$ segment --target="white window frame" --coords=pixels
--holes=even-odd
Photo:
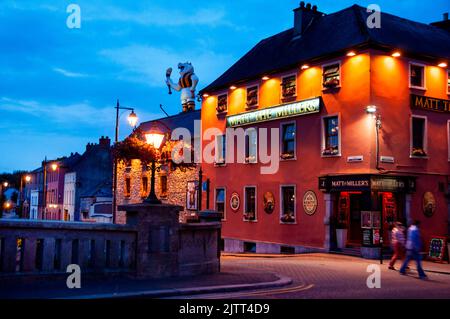
[[[255,158],[253,161],[249,161],[247,158],[246,154],[247,149],[247,145],[245,142],[245,164],[254,164],[258,163],[258,132],[256,128],[257,127],[252,127],[245,129],[245,140],[248,135],[249,137],[249,143],[251,142],[250,139],[251,134],[247,134],[251,131],[252,132],[254,132],[256,138],[255,149]]]
[[[335,61],[323,64],[321,66],[322,71],[321,76],[321,83],[322,91],[329,90],[331,89],[323,86],[323,82],[324,68],[331,65],[338,64],[339,66],[339,85],[333,88],[334,89],[343,87],[342,86],[342,82],[343,78],[342,73],[342,62],[341,60],[337,60]]]
[[[448,160],[450,163],[450,120],[448,120],[447,123],[447,134],[448,150]]]
[[[224,91],[217,94],[216,113],[217,117],[218,116],[227,114],[229,109],[229,95],[228,91]],[[227,107],[226,111],[222,112],[218,112],[217,110],[218,106],[219,96],[223,96],[221,95],[227,95]]]
[[[426,66],[425,64],[412,61],[410,61],[408,65],[408,80],[409,88],[411,89],[426,90]],[[411,66],[416,66],[423,67],[423,86],[421,87],[417,86],[413,86],[411,83]]]
[[[226,193],[227,195],[226,187],[224,186],[217,186],[219,187],[215,187],[214,196],[214,209],[218,208],[217,207],[217,190],[219,189],[223,189],[224,191],[224,209],[222,221],[226,221],[226,206],[227,200]]]
[[[287,97],[283,97],[283,92],[282,87],[283,79],[293,76],[295,76],[295,81],[296,85],[295,90],[295,95],[292,97],[290,98],[297,98],[298,94],[298,72],[295,72],[287,74],[281,76],[280,89],[280,101],[281,101],[286,98],[289,98]]]
[[[257,222],[258,220],[258,200],[257,194],[258,194],[256,185],[247,185],[245,186],[244,187],[244,191],[243,193],[244,197],[243,216],[243,218],[242,216],[244,222],[250,222],[248,223]],[[247,220],[244,218],[244,214],[246,213],[247,204],[246,189],[249,188],[254,188],[255,190],[255,219],[253,220]]]
[[[296,225],[298,220],[297,217],[297,189],[296,184],[281,184],[279,190],[279,200],[280,204],[279,211],[279,223],[283,225]],[[291,223],[282,222],[281,220],[283,213],[283,188],[286,187],[293,187],[294,189],[294,194],[295,198],[294,205],[294,210],[295,222]]]
[[[428,125],[427,116],[418,115],[412,114],[410,118],[410,158],[424,159],[428,159],[429,158],[428,147]],[[427,155],[425,156],[416,156],[412,155],[413,145],[413,118],[419,118],[424,119],[425,123],[424,124],[424,135],[423,140],[424,150]]]
[[[297,160],[297,125],[296,120],[292,120],[292,121],[281,122],[279,128],[280,126],[280,141],[279,152],[280,160],[283,161],[293,161]],[[283,153],[283,126],[288,125],[290,124],[294,124],[295,129],[294,142],[294,156],[291,158],[287,158],[285,159],[281,157]]]
[[[342,155],[342,144],[341,146],[342,140],[341,135],[342,127],[341,114],[339,111],[338,113],[330,114],[325,115],[321,117],[321,147],[320,151],[321,157],[327,158],[328,157],[341,157]],[[327,118],[331,118],[332,117],[337,117],[338,119],[338,144],[339,150],[338,154],[334,155],[324,155],[323,152],[325,148],[326,141],[325,136],[326,136],[325,129],[325,121]]]
[[[260,84],[258,83],[254,83],[256,84],[253,84],[246,86],[245,93],[245,100],[244,102],[245,106],[245,110],[251,110],[256,109],[259,107],[260,103]],[[257,88],[257,104],[253,106],[247,106],[247,103],[248,89],[255,87]]]
[[[215,135],[215,156],[214,165],[217,166],[225,166],[226,164],[226,155],[227,151],[226,144],[226,133],[221,134]],[[224,137],[225,137],[225,140],[222,139],[222,143],[223,143],[224,141],[225,147],[225,154],[223,154],[224,160],[223,162],[219,162],[219,149],[221,153],[224,148],[222,144],[219,146],[218,139],[219,136]]]
[[[450,69],[449,67],[446,71],[446,75],[447,75],[446,79],[447,79],[445,84],[446,86],[447,95],[450,95],[450,91],[449,87],[450,88],[449,84],[450,74]]]

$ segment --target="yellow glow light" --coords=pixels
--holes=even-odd
[[[267,76],[263,76],[262,79],[262,80],[266,81],[270,79],[271,78]]]
[[[135,112],[133,111],[129,114],[128,119],[128,123],[129,121],[130,126],[135,127],[138,121],[138,118]]]
[[[31,180],[31,176],[30,175],[26,175],[25,177],[25,181],[28,182],[32,181]]]
[[[400,57],[401,55],[402,54],[398,51],[396,51],[392,53],[392,57]]]
[[[238,88],[237,87],[233,85],[231,87],[230,85],[230,90],[234,90]]]
[[[447,67],[447,63],[446,62],[442,62],[438,64],[438,67],[445,68]]]
[[[205,93],[206,94],[203,94],[204,99],[205,98],[209,97],[209,94]]]
[[[159,149],[164,138],[164,136],[163,134],[155,133],[147,133],[149,134],[145,134],[147,144],[151,145],[157,149]]]
[[[301,69],[304,70],[309,68],[309,65],[305,64],[301,66]]]
[[[347,54],[348,57],[352,57],[356,55],[355,51],[349,51]]]
[[[54,171],[56,171],[58,167],[59,166],[55,163],[51,164],[51,169]]]

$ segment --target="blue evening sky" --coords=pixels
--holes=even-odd
[[[181,111],[178,94],[169,96],[164,81],[166,67],[172,66],[175,71],[173,79],[177,79],[176,67],[178,62],[192,61],[200,80],[199,87],[203,87],[216,78],[261,39],[291,27],[293,22],[292,10],[301,2],[296,0],[269,1],[257,0],[207,0],[176,1],[150,0],[117,1],[95,0],[48,1],[32,0],[0,0],[0,172],[22,169],[27,170],[37,168],[45,156],[52,158],[77,151],[82,153],[87,142],[96,142],[101,135],[113,137],[116,98],[120,99],[122,105],[135,107],[140,120],[149,120],[163,116],[159,108],[160,102],[171,115]],[[441,20],[444,12],[450,11],[450,0],[419,1],[409,0],[362,1],[356,0],[323,0],[314,2],[322,12],[331,13],[358,3],[363,7],[376,2],[383,11],[425,23]],[[81,29],[68,29],[66,8],[73,2],[81,7]],[[121,123],[121,138],[130,133],[124,113]]]

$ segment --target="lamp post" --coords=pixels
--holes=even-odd
[[[23,176],[23,174],[20,178],[20,183],[19,198],[20,214],[19,218],[22,218],[23,216],[23,206],[24,200],[22,199],[26,196],[23,196],[23,184],[24,180],[26,185],[28,183],[31,181],[31,177],[32,176],[28,175]]]
[[[379,162],[379,148],[380,150],[379,141],[379,133],[382,126],[381,115],[377,113],[377,107],[373,105],[369,105],[366,109],[367,114],[372,115],[372,116],[375,121],[375,129],[376,135],[375,133],[376,143],[376,169],[380,171]],[[383,230],[384,226],[383,221],[383,213],[381,208],[380,213],[380,264],[383,264]]]
[[[3,196],[4,191],[9,185],[10,184],[6,181],[5,181],[0,184],[0,200],[1,198],[0,205],[0,218],[4,217],[3,216],[4,205],[7,203],[3,201],[4,197]]]
[[[48,187],[47,176],[48,174],[47,167],[49,163],[47,160],[46,156],[43,162],[43,189],[43,198],[42,202],[43,202],[42,208],[43,206],[42,219],[46,219],[47,207],[47,197]],[[51,169],[54,173],[58,168],[58,164],[55,162],[51,164]]]
[[[120,116],[119,111],[122,110],[126,110],[131,111],[128,117],[128,122],[131,127],[135,128],[138,121],[138,117],[134,111],[134,108],[125,107],[121,107],[118,99],[115,109],[116,109],[115,132],[115,144],[118,143],[119,135],[119,120]],[[114,161],[113,176],[113,196],[112,215],[113,225],[116,221],[116,217],[117,195],[117,171],[118,161],[115,157]]]
[[[152,204],[161,204],[161,202],[157,197],[155,191],[155,182],[156,162],[156,158],[153,158],[151,162],[151,182],[150,186],[151,186],[149,195],[148,196],[144,201],[144,202]],[[160,148],[162,143],[165,136],[165,134],[157,131],[153,128],[149,133],[145,134],[146,139],[147,143],[148,144],[152,146],[157,150]]]

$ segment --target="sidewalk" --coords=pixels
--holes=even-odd
[[[222,256],[225,257],[231,257],[254,258],[297,258],[301,260],[302,256],[307,257],[316,256],[314,257],[337,260],[340,259],[349,261],[349,259],[353,258],[362,262],[366,261],[368,263],[379,263],[379,260],[375,260],[360,258],[362,257],[349,256],[341,254],[316,253],[300,254],[291,255],[275,254],[266,254],[244,253],[223,253]],[[450,275],[450,264],[446,262],[440,263],[424,260],[423,263],[423,267],[425,272],[429,272]],[[416,265],[414,261],[411,261],[409,265],[411,269],[416,270]],[[387,267],[389,260],[387,259],[383,259],[383,264]],[[400,266],[400,261],[397,261],[397,268],[401,267]]]
[[[279,287],[290,285],[293,281],[289,278],[271,273],[263,273],[231,265],[223,267],[221,273],[209,275],[152,280],[140,280],[125,278],[110,278],[102,280],[82,280],[81,289],[67,289],[65,280],[49,282],[34,282],[27,284],[16,284],[0,285],[0,299],[32,299],[37,298],[42,299],[67,299],[124,298],[137,297],[154,298],[185,295],[248,290]]]

